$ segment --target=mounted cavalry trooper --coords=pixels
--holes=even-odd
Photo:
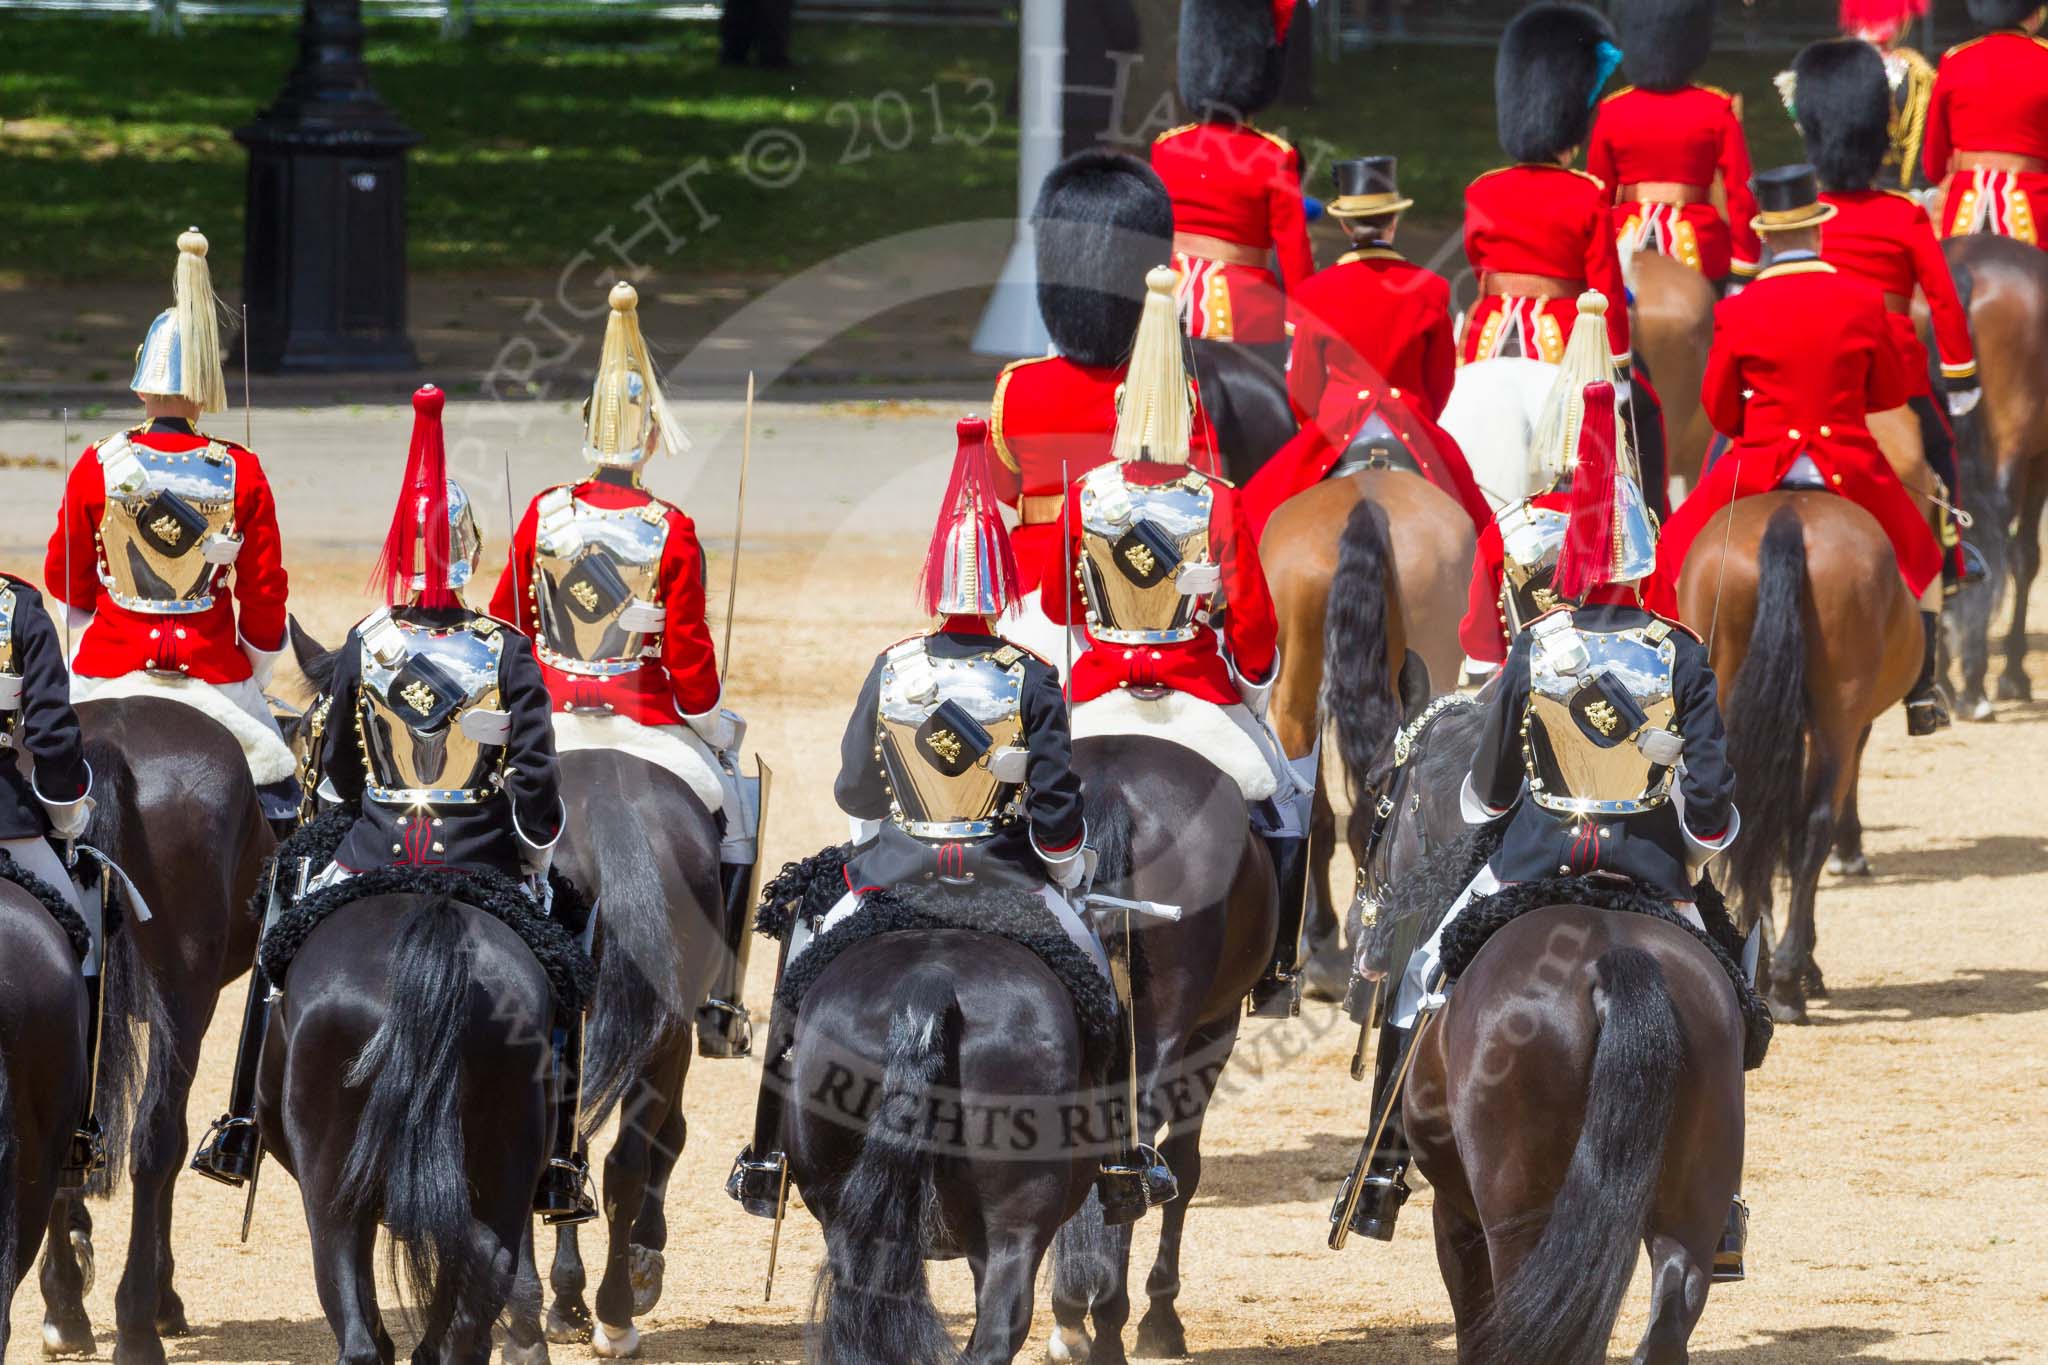
[[[1561,606],[1532,620],[1517,634],[1486,715],[1461,801],[1467,820],[1477,825],[1508,816],[1500,847],[1408,965],[1380,1042],[1373,1113],[1382,1113],[1421,1011],[1442,1007],[1441,947],[1445,931],[1473,900],[1510,884],[1597,873],[1625,878],[1701,926],[1693,889],[1705,864],[1733,843],[1739,829],[1715,680],[1704,644],[1681,624],[1644,606],[1641,585],[1656,572],[1656,534],[1616,412],[1612,385],[1599,381],[1584,388],[1563,548],[1553,581]],[[1396,1103],[1381,1146],[1370,1165],[1352,1229],[1387,1241],[1408,1190],[1404,1178],[1410,1156]],[[1745,1211],[1732,1211],[1719,1269],[1738,1278]]]
[[[1752,167],[1743,126],[1741,96],[1693,81],[1712,51],[1717,0],[1625,0],[1616,11],[1625,77],[1633,83],[1602,100],[1588,150],[1587,170],[1605,186],[1619,247],[1625,252],[1652,251],[1675,259],[1715,281],[1752,278],[1760,268],[1761,246],[1750,224],[1756,210],[1751,190]],[[1717,183],[1726,198],[1726,218],[1714,202]]]
[[[1146,734],[1191,748],[1236,783],[1255,813],[1279,874],[1281,911],[1273,957],[1251,1000],[1260,1017],[1285,1017],[1297,1007],[1295,964],[1306,890],[1308,809],[1314,791],[1317,753],[1289,763],[1263,717],[1278,666],[1276,616],[1238,490],[1188,464],[1193,409],[1173,303],[1173,272],[1157,268],[1147,276],[1148,294],[1114,441],[1116,460],[1079,478],[1068,495],[1064,539],[1073,561],[1048,563],[1046,582],[1069,579],[1068,591],[1045,597],[1046,612],[1059,624],[1083,624],[1087,644],[1069,679],[1074,735]]]
[[[1904,40],[1916,22],[1927,16],[1931,0],[1841,0],[1838,24],[1843,35],[1871,45],[1878,51],[1887,74],[1890,112],[1886,151],[1875,183],[1883,189],[1915,190],[1922,185],[1922,154],[1936,73],[1934,64]]]
[[[1944,238],[1986,231],[2035,245],[2048,246],[2040,227],[2048,212],[2048,38],[2041,37],[2048,7],[2037,0],[1969,0],[1970,15],[1990,33],[1948,50],[1939,65],[1927,117],[1923,164],[1928,181],[1940,187],[1943,202],[1936,218]]]
[[[255,452],[195,428],[199,416],[226,410],[217,311],[206,262],[207,240],[194,228],[179,235],[173,306],[156,317],[142,343],[130,385],[144,403],[145,422],[89,446],[72,470],[46,557],[45,582],[78,636],[71,664],[73,701],[141,694],[163,695],[196,708],[232,732],[248,760],[265,815],[277,826],[294,823],[300,805],[295,763],[263,694],[286,640],[287,588],[274,500]]]
[[[1088,869],[1081,781],[1072,771],[1067,708],[1052,664],[996,635],[997,622],[1016,604],[1019,571],[990,480],[987,423],[973,417],[958,423],[955,464],[922,575],[920,602],[936,627],[892,646],[875,659],[845,731],[835,798],[856,826],[856,847],[845,868],[846,894],[817,925],[821,935],[854,914],[868,892],[909,886],[1006,887],[1037,894],[1075,944],[1115,983],[1101,945],[1070,899],[1084,892]],[[793,1026],[779,1009],[763,1075],[753,1140],[736,1161],[726,1189],[750,1214],[776,1217],[787,1166],[783,1143],[785,1064],[793,1039]],[[1155,1150],[1140,1144],[1103,1165],[1099,1181],[1104,1208],[1138,1214],[1171,1196],[1174,1180]],[[799,922],[790,939],[786,964],[796,962],[815,936]]]
[[[555,750],[616,749],[644,759],[678,776],[720,821],[724,834],[720,870],[726,954],[699,1023],[699,1050],[710,1056],[745,1056],[751,1044],[741,974],[759,818],[758,781],[739,777],[739,746],[746,727],[736,714],[721,708],[721,679],[706,616],[705,560],[692,519],[642,486],[644,466],[654,451],[684,452],[689,440],[666,402],[640,329],[635,289],[622,281],[610,290],[611,307],[595,383],[587,408],[583,458],[595,467],[591,478],[545,489],[521,517],[492,601],[493,614],[532,637],[554,709]]]
[[[318,757],[322,800],[359,809],[329,864],[310,884],[314,890],[382,869],[484,872],[526,883],[537,900],[566,816],[559,789],[548,693],[530,642],[503,622],[464,607],[460,594],[475,572],[483,548],[469,497],[446,473],[442,391],[430,385],[413,394],[415,417],[406,475],[377,571],[387,603],[353,626],[336,656]],[[559,1105],[554,1152],[537,1195],[536,1210],[554,1222],[594,1218],[572,1100]],[[194,1159],[195,1170],[237,1185],[253,1170],[260,1144],[253,1112],[224,1115]],[[558,1096],[580,1094],[581,1021],[558,1018],[551,1029]],[[240,1063],[253,1068],[261,1051],[246,1047]],[[233,1093],[254,1095],[239,1076]],[[252,1008],[268,1012],[269,1002],[252,996]]]
[[[1287,140],[1255,128],[1250,120],[1272,104],[1282,90],[1286,37],[1297,8],[1295,0],[1185,0],[1180,17],[1178,83],[1181,100],[1196,121],[1165,132],[1152,145],[1152,164],[1171,194],[1174,208],[1174,267],[1179,273],[1179,300],[1189,336],[1251,345],[1279,367],[1286,361],[1286,290],[1298,289],[1316,268],[1306,226],[1302,156]],[[1278,255],[1278,277],[1268,262]]]

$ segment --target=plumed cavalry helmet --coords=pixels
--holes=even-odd
[[[157,315],[138,350],[130,390],[145,396],[183,397],[196,403],[204,414],[226,410],[226,390],[222,370],[218,309],[206,261],[209,242],[196,228],[189,228],[176,239],[180,254],[174,273],[174,305]]]
[[[1545,162],[1585,143],[1590,135],[1600,91],[1623,58],[1612,29],[1600,13],[1582,4],[1545,3],[1523,10],[1507,28],[1498,51],[1495,80],[1498,131],[1503,151],[1519,162]]]
[[[1583,395],[1588,384],[1614,379],[1619,367],[1611,350],[1605,315],[1611,302],[1598,290],[1588,290],[1577,299],[1577,315],[1555,380],[1547,396],[1530,449],[1530,482],[1537,490],[1561,488],[1570,477],[1577,457],[1584,410]]]
[[[592,393],[585,407],[584,458],[601,467],[638,468],[657,447],[673,455],[690,449],[688,438],[666,403],[640,328],[637,311],[638,295],[633,286],[622,281],[613,285],[609,295],[610,312]]]
[[[1981,27],[1987,29],[2002,29],[2018,27],[2034,14],[2043,8],[2043,0],[1968,0],[1968,9],[1974,21]]]
[[[1171,268],[1157,267],[1145,276],[1146,298],[1124,386],[1118,396],[1118,418],[1111,451],[1117,462],[1145,461],[1172,464],[1186,463],[1190,457],[1194,401],[1189,381],[1175,295],[1178,278]]]
[[[1284,78],[1286,38],[1296,9],[1295,0],[1184,0],[1180,14],[1178,85],[1189,118],[1247,119],[1269,107],[1280,93]]]
[[[1652,91],[1678,90],[1688,84],[1706,61],[1712,49],[1718,0],[1624,0],[1615,8],[1615,25],[1624,54],[1624,76],[1633,84]]]
[[[1040,313],[1059,354],[1078,364],[1110,369],[1123,363],[1142,311],[1144,272],[1171,261],[1174,224],[1172,204],[1164,184],[1148,165],[1125,154],[1086,150],[1062,162],[1044,181],[1033,215]]]
[[[1840,0],[1839,26],[1842,33],[1865,41],[1886,44],[1893,42],[1914,22],[1926,16],[1930,7],[1930,0]]]
[[[457,593],[471,578],[481,557],[481,538],[469,497],[459,484],[447,477],[442,416],[446,395],[430,383],[413,394],[415,418],[405,475],[373,584],[382,586],[386,605],[397,606],[413,601],[428,609],[460,606]]]
[[[1585,385],[1580,396],[1581,421],[1569,500],[1567,528],[1554,579],[1554,591],[1565,600],[1582,600],[1591,589],[1604,585],[1633,583],[1649,576],[1656,568],[1656,525],[1644,503],[1640,475],[1623,436],[1613,383],[1603,380]]]
[[[1018,599],[1018,567],[1006,527],[1003,522],[988,465],[990,454],[989,425],[983,418],[969,416],[956,424],[957,448],[953,470],[925,562],[919,600],[928,616],[960,615],[996,618],[1008,612]]]
[[[1849,191],[1867,189],[1877,178],[1889,148],[1893,109],[1891,88],[1883,57],[1870,43],[1853,38],[1814,43],[1797,54],[1792,70],[1791,103],[1812,164],[1822,184],[1832,190]]]

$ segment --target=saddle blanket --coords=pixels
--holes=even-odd
[[[1175,743],[1198,754],[1237,783],[1248,804],[1274,797],[1279,789],[1275,755],[1278,751],[1262,723],[1243,705],[1225,707],[1175,691],[1155,698],[1141,697],[1127,690],[1116,690],[1072,709],[1072,739],[1122,735],[1147,736]]]
[[[553,717],[557,754],[585,750],[612,750],[630,754],[669,772],[685,783],[712,814],[719,814],[727,805],[727,790],[719,763],[710,748],[694,731],[683,725],[648,726],[622,716],[609,714],[556,712]]]
[[[225,727],[241,747],[256,786],[266,786],[295,777],[297,761],[283,738],[260,687],[251,679],[229,684],[212,684],[182,676],[171,677],[140,670],[109,679],[73,674],[70,695],[73,703],[141,696],[160,696],[192,707]]]

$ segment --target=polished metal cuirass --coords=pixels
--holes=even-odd
[[[379,613],[377,628],[362,628],[361,680],[357,703],[359,734],[368,780],[367,796],[380,804],[404,806],[477,804],[491,797],[501,781],[506,750],[502,744],[480,742],[467,731],[462,721],[467,712],[500,708],[500,667],[505,641],[504,627],[481,616],[459,626],[431,628],[388,618]]]
[[[15,640],[15,627],[18,599],[11,585],[0,581],[0,748],[11,747],[12,735],[19,714],[21,685],[19,660]]]
[[[958,840],[986,836],[1016,817],[1023,787],[999,780],[991,769],[990,758],[1000,749],[1021,745],[1023,730],[1021,703],[1025,655],[1010,645],[962,659],[933,657],[922,638],[899,644],[885,656],[879,690],[877,749],[892,796],[892,820],[915,838]]]
[[[151,449],[122,433],[98,444],[106,495],[100,527],[102,583],[115,603],[131,611],[165,615],[193,614],[211,609],[216,563],[208,558],[207,543],[212,537],[233,538],[236,475],[234,459],[221,441],[178,454]]]
[[[0,674],[19,674],[15,642],[15,622],[18,600],[12,586],[0,582]]]
[[[1148,487],[1127,481],[1119,464],[1102,465],[1083,477],[1080,490],[1081,536],[1079,571],[1089,610],[1089,634],[1099,641],[1126,645],[1190,641],[1200,633],[1196,618],[1207,599],[1181,595],[1176,574],[1181,564],[1208,561],[1213,491],[1207,478],[1194,469],[1171,483]]]
[[[591,676],[615,676],[639,669],[644,651],[659,639],[659,633],[632,629],[623,618],[634,604],[658,605],[659,578],[669,525],[664,505],[653,501],[638,507],[603,509],[574,498],[564,487],[542,496],[538,509],[532,586],[539,625],[539,654],[544,662],[563,671]]]
[[[1533,800],[1547,811],[1580,816],[1627,815],[1655,809],[1669,799],[1673,769],[1651,762],[1636,742],[1648,730],[1670,730],[1676,715],[1673,680],[1676,651],[1665,622],[1613,632],[1581,630],[1570,613],[1560,612],[1536,624],[1529,656],[1530,696],[1523,726],[1524,758]]]
[[[1569,517],[1563,512],[1540,508],[1524,500],[1501,512],[1498,522],[1504,550],[1501,601],[1510,636],[1517,634],[1536,619],[1562,605],[1552,585],[1566,535]]]

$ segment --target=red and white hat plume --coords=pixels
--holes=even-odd
[[[1018,600],[1019,571],[1008,531],[1002,519],[990,469],[989,423],[977,416],[958,422],[956,459],[921,576],[919,602],[929,616],[965,615],[995,617],[1005,614]]]

